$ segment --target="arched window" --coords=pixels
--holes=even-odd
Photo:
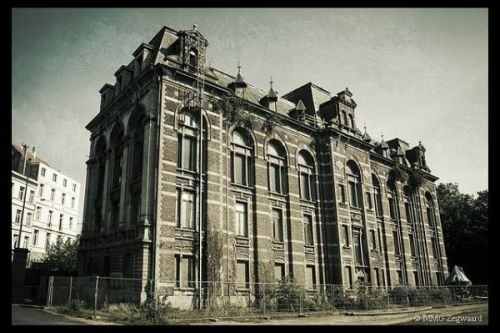
[[[239,128],[234,130],[232,134],[231,147],[232,181],[235,184],[246,186],[253,186],[252,175],[252,166],[253,146],[252,141],[246,132]]]
[[[105,171],[105,167],[106,145],[104,137],[102,136],[97,139],[95,151],[95,155],[97,162],[97,186],[95,195],[94,208],[94,231],[99,232],[101,228],[102,212],[102,201],[104,185]]]
[[[112,184],[112,190],[114,191],[120,188],[121,182],[122,171],[123,159],[122,161],[123,153],[123,128],[120,126],[114,128],[111,134],[111,143],[113,151],[113,161]]]
[[[105,169],[105,158],[106,146],[105,141],[103,137],[99,137],[97,143],[96,142],[95,154],[97,162],[98,170],[98,182],[96,197],[101,197],[103,194],[104,183]]]
[[[425,200],[427,215],[427,221],[429,225],[433,227],[435,226],[435,222],[434,205],[432,197],[430,193],[426,191],[425,196]]]
[[[391,220],[396,220],[397,216],[396,208],[396,189],[394,180],[389,180],[387,183],[387,192],[389,204],[389,211]]]
[[[346,126],[350,128],[352,128],[352,116],[349,114],[346,118]]]
[[[381,194],[380,184],[377,177],[373,174],[372,175],[372,181],[374,198],[375,204],[375,209],[376,215],[379,219],[383,216],[383,212]]]
[[[349,127],[354,129],[355,127],[354,119],[352,115],[353,114],[349,114],[348,119],[349,125],[348,125]]]
[[[199,152],[197,151],[197,147],[199,127],[199,109],[198,112],[185,112],[180,115],[180,119],[183,119],[179,123],[178,145],[178,149],[177,156],[178,154],[177,164],[178,168],[195,172],[198,171],[198,158]],[[204,155],[206,158],[206,150],[207,126],[206,119],[203,117],[203,129],[204,143],[203,147]],[[207,159],[203,158],[203,168],[206,169],[206,163]]]
[[[347,126],[347,116],[345,111],[343,109],[341,112],[341,115],[340,119],[341,125]]]
[[[313,158],[310,153],[305,150],[299,151],[298,159],[299,179],[300,195],[301,199],[311,201],[316,200],[315,181],[314,162]]]
[[[351,160],[346,163],[346,169],[348,184],[349,188],[350,202],[351,207],[362,208],[362,197],[361,180],[360,171],[358,167],[354,161]]]
[[[132,155],[130,161],[132,161],[132,171],[131,176],[133,181],[136,181],[140,179],[142,174],[143,155],[144,133],[144,115],[138,109],[131,117],[129,124],[129,132],[132,139]]]
[[[272,140],[268,143],[267,152],[268,161],[269,179],[269,190],[272,192],[284,194],[287,192],[287,177],[286,171],[287,165],[286,152],[284,148],[280,142],[276,140]]]

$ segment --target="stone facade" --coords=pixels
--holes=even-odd
[[[197,29],[179,32],[165,27],[147,44],[143,43],[133,54],[135,58],[116,72],[116,85],[106,84],[101,90],[101,111],[86,127],[91,132],[84,214],[84,222],[79,258],[81,274],[154,279],[158,293],[168,295],[193,295],[200,281],[235,282],[242,291],[253,282],[268,282],[288,274],[311,287],[318,284],[340,284],[351,286],[358,280],[377,286],[412,285],[435,285],[443,282],[448,270],[437,203],[435,180],[425,162],[425,148],[420,144],[413,148],[401,139],[376,142],[356,127],[356,104],[347,88],[334,96],[311,82],[279,98],[272,88],[267,92],[247,84],[240,73],[235,78],[205,64],[207,41]],[[153,286],[143,282],[143,296]],[[198,149],[201,135],[204,149]],[[200,191],[200,164],[203,171]]]

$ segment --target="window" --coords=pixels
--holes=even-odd
[[[349,227],[346,225],[342,225],[342,230],[343,242],[344,246],[350,247],[350,238]]]
[[[178,190],[178,227],[182,228],[195,229],[195,205],[194,198],[195,196],[193,192]]]
[[[370,211],[371,210],[373,209],[372,198],[370,191],[365,193],[366,197],[367,207]]]
[[[193,288],[195,285],[194,262],[194,258],[190,256],[181,256],[177,255],[176,258],[176,288]]]
[[[339,200],[339,202],[344,203],[346,203],[345,186],[342,184],[338,184]]]
[[[247,204],[245,203],[240,202],[236,202],[235,208],[236,222],[235,220],[236,230],[236,235],[246,237],[248,237],[248,231],[247,210]]]
[[[39,191],[39,195],[42,199],[43,198],[44,192],[44,185],[42,184],[40,184]]]
[[[63,214],[60,214],[59,221],[59,230],[61,231],[63,228]]]
[[[45,177],[46,171],[46,169],[42,167],[41,170],[41,176],[44,177]]]
[[[430,226],[435,226],[435,222],[434,207],[432,198],[429,192],[426,192],[425,197],[425,201],[427,216],[427,221]]]
[[[348,116],[348,120],[349,122],[348,126],[354,129],[355,128],[355,124],[354,119],[352,115],[353,114],[349,114]]]
[[[371,250],[377,251],[377,244],[376,239],[375,230],[371,230],[369,231],[370,237],[370,244]]]
[[[51,240],[51,233],[47,233],[46,236],[45,245],[45,249],[48,250],[50,246]]]
[[[69,229],[72,230],[73,230],[73,217],[69,217]]]
[[[362,208],[362,199],[360,171],[356,164],[352,161],[348,161],[346,165],[346,172],[348,181],[350,196],[350,203],[351,207]]]
[[[36,230],[35,228],[33,236],[32,243],[33,246],[37,246],[38,244],[39,230]]]
[[[67,187],[67,180],[65,177],[63,180],[63,186],[66,187]]]
[[[407,186],[406,185],[403,189],[404,197],[403,195],[405,209],[405,213],[407,221],[409,224],[413,224],[414,220],[413,215],[413,208],[412,210],[413,204],[412,199],[409,187]]]
[[[74,208],[75,206],[75,199],[73,196],[71,199],[71,208]]]
[[[403,285],[403,277],[402,272],[401,270],[397,270],[398,283],[399,285]]]
[[[343,125],[346,126],[347,124],[347,115],[345,111],[343,109],[341,112],[340,122],[342,126]]]
[[[436,258],[437,258],[437,250],[436,252],[437,245],[435,240],[435,236],[433,234],[431,237],[431,249],[432,253],[431,251],[433,257]]]
[[[14,243],[14,248],[17,248],[19,244],[19,235],[15,234],[14,233],[14,238],[13,245]]]
[[[61,205],[63,205],[64,207],[66,195],[65,193],[62,193],[61,198]]]
[[[359,229],[353,228],[353,234],[354,254],[355,264],[358,266],[363,266],[365,265],[365,261],[364,252],[362,241],[362,231]]]
[[[28,226],[26,227],[31,226],[32,222],[32,213],[27,212],[29,213],[27,213],[26,222],[26,226]]]
[[[72,189],[75,193],[76,191],[76,184],[71,185],[74,187]]]
[[[123,268],[122,270],[124,279],[125,278],[133,278],[133,266],[131,256],[131,254],[125,254],[123,258]]]
[[[244,289],[248,289],[249,287],[249,266],[248,261],[238,260],[237,263],[237,288]]]
[[[42,208],[39,206],[37,206],[36,209],[35,215],[35,219],[38,221],[40,221],[41,211]]]
[[[315,267],[316,266],[308,265],[306,267],[306,288],[309,289],[314,289],[316,284]]]
[[[29,244],[29,236],[26,236],[24,237],[23,248],[28,248]]]
[[[33,204],[34,202],[35,191],[34,190],[30,190],[29,198],[28,200],[30,204]]]
[[[349,266],[345,266],[344,271],[344,275],[345,281],[347,285],[347,287],[352,288],[353,284],[352,277],[351,268]]]
[[[313,245],[313,225],[312,216],[307,214],[305,215],[304,216],[304,234],[305,244],[308,245]]]
[[[390,217],[392,220],[396,220],[397,218],[396,196],[396,194],[395,185],[393,181],[389,181],[387,185],[388,185],[388,195],[389,207]]]
[[[303,150],[298,154],[299,179],[300,195],[301,199],[310,201],[315,200],[316,193],[315,188],[314,165],[314,161],[311,155],[307,151]]]
[[[110,138],[113,147],[112,172],[112,189],[116,190],[120,188],[122,180],[123,153],[124,134],[122,125],[118,125],[113,128]]]
[[[189,69],[194,70],[196,70],[198,63],[198,58],[197,60],[198,54],[196,49],[192,49],[189,53],[189,65],[192,67]]]
[[[287,190],[286,163],[287,165],[286,153],[284,148],[279,141],[275,140],[271,140],[268,144],[268,149],[267,153],[268,157],[269,183],[269,191],[277,193],[286,194]]]
[[[21,210],[17,210],[16,212],[15,221],[16,224],[19,224],[21,220]]]
[[[23,200],[24,197],[25,187],[21,186],[19,190],[18,198],[19,200]]]
[[[383,246],[382,240],[381,231],[380,225],[377,229],[378,238],[379,248],[381,250],[386,247]]]
[[[394,253],[396,256],[400,256],[401,254],[400,247],[399,236],[399,232],[398,234],[397,230],[393,230],[393,234],[394,248]]]
[[[382,202],[380,184],[376,176],[372,174],[372,181],[374,197],[375,208],[376,216],[380,218],[383,216]]]
[[[274,270],[274,278],[278,280],[283,280],[285,277],[285,264],[283,263],[275,263]]]
[[[252,161],[252,150],[253,152],[252,142],[249,138],[249,136],[240,129],[233,130],[232,139],[232,149],[231,153],[232,163],[232,182],[236,184],[247,186],[252,186],[252,167],[251,169]]]
[[[195,168],[196,162],[196,140],[194,137],[190,137],[184,136],[186,137],[181,138],[179,142],[180,144],[179,148],[181,157],[179,161],[180,163],[179,167],[183,169],[194,171],[197,169]]]
[[[52,222],[52,218],[53,212],[49,210],[48,215],[48,226],[50,227]]]
[[[57,174],[54,173],[52,179],[55,183],[57,180]]]
[[[349,114],[346,119],[346,126],[350,128],[352,128],[352,116]]]
[[[415,243],[415,241],[413,233],[409,233],[408,236],[409,236],[410,250],[411,256],[414,257],[416,256]]]
[[[194,115],[187,113],[180,114],[184,120],[181,125],[181,132],[178,136],[178,168],[192,171],[196,171],[197,169],[196,163],[198,154],[197,149],[197,139],[196,135],[198,128],[198,123]],[[204,123],[204,134],[206,137],[206,127]]]
[[[413,271],[414,280],[415,282],[415,286],[419,286],[420,285],[418,276],[418,272],[417,271]]]
[[[272,209],[272,213],[273,233],[273,237],[275,241],[279,241],[282,242],[284,241],[283,230],[283,221],[282,210],[280,209]]]
[[[380,288],[381,284],[379,273],[379,269],[377,268],[374,269],[374,273],[376,280],[376,284],[378,288],[379,286]]]
[[[55,189],[51,189],[51,195],[50,200],[53,201],[54,201],[55,197]]]

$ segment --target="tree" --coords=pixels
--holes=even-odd
[[[43,263],[47,265],[47,269],[51,275],[58,275],[62,276],[77,275],[77,259],[79,242],[78,238],[73,241],[68,239],[64,242],[59,238],[56,243],[52,245],[47,249],[47,253],[43,259]]]
[[[487,273],[488,271],[488,190],[477,192],[477,198],[467,194],[460,193],[457,184],[448,183],[438,185],[437,190],[440,214],[449,269],[458,264],[463,267],[466,275],[470,278],[473,284],[488,284],[488,279]]]

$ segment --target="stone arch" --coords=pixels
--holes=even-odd
[[[179,123],[180,115],[186,112],[193,112],[195,115],[199,108],[197,107],[191,107],[187,106],[179,105],[174,112],[174,122],[173,126],[174,130],[178,131],[179,129]],[[212,125],[206,109],[202,108],[203,117],[205,122],[203,123],[206,125],[206,129],[207,137],[208,141],[211,141],[212,127]]]
[[[273,133],[273,134],[266,137],[263,146],[264,160],[267,160],[267,156],[268,152],[267,149],[268,145],[271,140],[275,140],[279,142],[282,146],[284,148],[286,157],[287,163],[290,167],[290,155],[288,147],[285,140],[278,134],[277,133]]]

